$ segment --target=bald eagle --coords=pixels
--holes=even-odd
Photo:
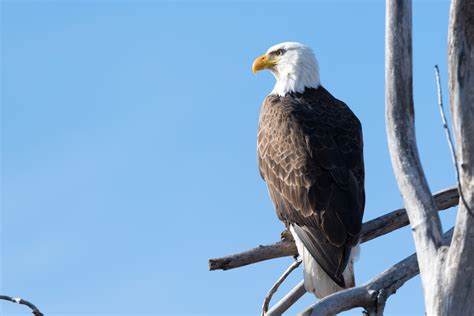
[[[257,58],[253,64],[253,72],[265,69],[270,70],[277,80],[271,93],[265,99],[261,108],[258,131],[257,147],[259,171],[266,183],[278,217],[284,223],[291,233],[297,246],[298,252],[303,261],[305,289],[320,298],[355,285],[353,263],[358,247],[365,202],[362,128],[359,120],[345,103],[332,96],[320,83],[318,63],[311,48],[295,42],[287,42],[273,46],[263,55]]]

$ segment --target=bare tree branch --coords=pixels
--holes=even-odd
[[[438,104],[439,110],[446,136],[451,155],[452,161],[455,168],[456,178],[457,182],[458,190],[462,195],[462,190],[460,190],[460,176],[456,153],[455,150],[452,139],[452,136],[447,122],[446,115],[444,110],[442,94],[441,83],[439,69],[438,65],[435,65],[435,74],[437,86]]]
[[[220,269],[225,270],[236,268],[266,260],[288,256],[293,256],[297,255],[297,250],[294,242],[290,239],[286,239],[269,245],[261,246],[239,253],[219,258],[209,259],[209,270],[216,270]],[[360,238],[362,243],[386,234],[409,224],[408,218],[405,209],[401,208],[367,222],[363,224]],[[436,202],[438,210],[443,210],[449,208],[458,204],[459,195],[456,188],[447,188],[437,193],[433,196]]]
[[[266,316],[279,316],[285,312],[287,310],[306,293],[306,291],[304,286],[304,282],[303,280],[299,283],[267,312]]]
[[[457,147],[456,152],[459,175],[459,187],[461,200],[455,226],[453,241],[448,253],[443,276],[442,296],[443,306],[439,309],[439,314],[460,315],[474,315],[474,249],[474,110],[474,4],[472,0],[453,0],[451,4],[448,34],[448,68],[450,101],[453,124],[453,132]]]
[[[44,316],[44,314],[40,312],[38,308],[33,304],[30,302],[20,298],[16,297],[12,297],[4,295],[0,295],[0,300],[6,300],[15,303],[28,306],[32,311],[32,313],[36,316]]]
[[[294,241],[288,240],[284,240],[268,245],[261,245],[255,248],[239,253],[219,258],[209,259],[209,270],[216,270],[220,269],[225,270],[236,268],[255,263],[262,261],[281,257],[297,255],[297,250]]]
[[[407,281],[419,273],[419,271],[416,254],[413,254],[380,274],[363,285],[337,292],[320,300],[301,313],[305,316],[316,315],[320,316],[333,315],[357,307],[362,307],[370,311],[374,315],[382,315],[385,301],[393,294]],[[448,243],[451,240],[453,228],[444,234],[444,243]]]
[[[416,142],[414,120],[414,115],[412,81],[412,23],[411,0],[387,0],[386,11],[385,54],[385,82],[386,126],[389,149],[395,176],[409,217],[416,248],[423,286],[425,293],[425,304],[428,315],[434,315],[433,310],[436,299],[439,295],[440,287],[435,285],[441,284],[438,266],[432,263],[441,261],[439,257],[443,252],[439,251],[442,245],[442,232],[440,219],[436,211],[436,206],[424,174],[419,157]]]
[[[265,297],[264,302],[262,307],[262,311],[261,315],[264,316],[267,314],[268,309],[271,299],[278,289],[280,285],[284,282],[290,273],[298,267],[302,263],[302,259],[298,259],[288,267],[286,271],[283,274],[272,287],[269,291]]]
[[[401,208],[374,219],[363,224],[361,232],[361,243],[371,240],[405,226],[409,224],[408,216],[405,208]],[[451,187],[438,192],[433,195],[436,205],[438,211],[445,210],[458,204],[459,200],[459,195],[456,187]]]
[[[460,192],[460,197],[468,212],[473,216],[474,216],[473,212],[467,204],[465,197],[464,199],[463,191],[461,185],[460,173],[459,168],[457,155],[455,149],[453,142],[451,133],[447,122],[446,115],[444,109],[442,97],[441,82],[440,78],[439,69],[437,65],[435,65],[435,73],[437,85],[438,99],[438,104],[442,121],[451,155],[452,161],[455,168],[456,177],[458,189],[459,194]]]

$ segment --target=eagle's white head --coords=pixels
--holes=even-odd
[[[276,95],[283,96],[291,92],[303,92],[305,88],[316,88],[320,85],[319,68],[318,63],[312,49],[302,44],[295,42],[286,42],[275,45],[268,49],[267,53],[259,57],[254,61],[252,69],[255,75],[258,70],[268,69],[272,72],[276,79],[276,83],[274,88],[271,93]]]

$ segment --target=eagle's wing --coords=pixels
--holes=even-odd
[[[333,97],[323,87],[298,96],[282,97],[271,96],[267,97],[262,107],[259,125],[258,140],[258,158],[260,172],[267,184],[279,218],[288,225],[292,224],[299,238],[317,262],[336,283],[343,287],[345,286],[342,274],[348,262],[352,247],[357,244],[360,232],[365,200],[362,132],[360,122],[346,105]]]

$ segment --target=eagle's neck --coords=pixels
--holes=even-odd
[[[301,93],[304,92],[305,88],[318,88],[320,85],[319,67],[316,60],[313,56],[312,58],[300,58],[295,61],[286,63],[281,63],[276,67],[271,70],[276,79],[276,83],[271,93],[273,95],[283,96],[292,92],[297,92]]]

